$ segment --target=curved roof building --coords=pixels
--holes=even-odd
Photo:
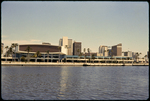
[[[64,58],[65,54],[66,56],[67,50],[67,49],[62,46],[53,45],[49,44],[18,44],[18,46],[16,48],[16,56],[20,59],[22,56],[27,57],[28,52],[26,50],[28,46],[31,48],[30,53],[29,51],[30,57],[31,60],[35,60],[35,58],[31,56],[35,56],[33,55],[38,51],[40,52],[41,56],[37,56],[39,57],[36,59],[42,60],[40,59],[45,59],[42,61],[45,61],[47,59],[52,59],[49,61],[58,61],[60,59]],[[47,51],[49,50],[49,56],[47,52]]]
[[[18,51],[26,51],[26,48],[29,46],[31,49],[30,53],[31,52],[35,52],[39,51],[40,52],[45,52],[49,50],[49,52],[61,52],[61,47],[59,46],[50,45],[40,44],[27,44],[23,45],[18,45]],[[59,47],[60,47],[60,48],[59,49]]]

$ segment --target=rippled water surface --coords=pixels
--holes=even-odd
[[[2,99],[7,100],[13,99],[14,100],[43,100],[41,99],[50,100],[123,100],[145,100],[149,98],[149,67],[147,66],[116,66],[90,67],[67,67],[63,66],[55,67],[39,67],[9,66],[2,66],[1,69],[1,92]]]

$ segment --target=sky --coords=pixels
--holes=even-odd
[[[59,45],[59,39],[65,36],[69,38],[67,39],[72,39],[77,42],[82,42],[82,52],[84,48],[89,48],[93,52],[98,52],[98,48],[102,45],[111,46],[116,45],[122,42],[122,51],[142,52],[142,56],[146,56],[149,49],[149,6],[148,2],[128,2],[122,1],[124,2],[115,1],[117,2],[111,1],[53,1],[3,1],[1,4],[1,42],[4,43],[4,47],[9,46],[13,43],[23,44],[30,43],[35,43],[42,44],[42,42],[47,42],[53,45]]]

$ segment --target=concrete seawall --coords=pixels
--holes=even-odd
[[[126,64],[120,63],[85,63],[87,64],[83,63],[62,63],[64,62],[58,63],[54,63],[40,62],[2,62],[1,65],[4,66],[149,66],[149,63],[135,63],[131,64],[131,63]]]

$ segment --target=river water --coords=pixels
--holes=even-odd
[[[21,66],[2,66],[1,69],[1,95],[2,99],[7,100],[145,100],[149,98],[149,66],[107,66],[91,67],[93,66],[85,67],[81,66],[77,67],[69,66],[58,66],[48,67],[44,66],[40,67],[36,66],[29,67]]]

